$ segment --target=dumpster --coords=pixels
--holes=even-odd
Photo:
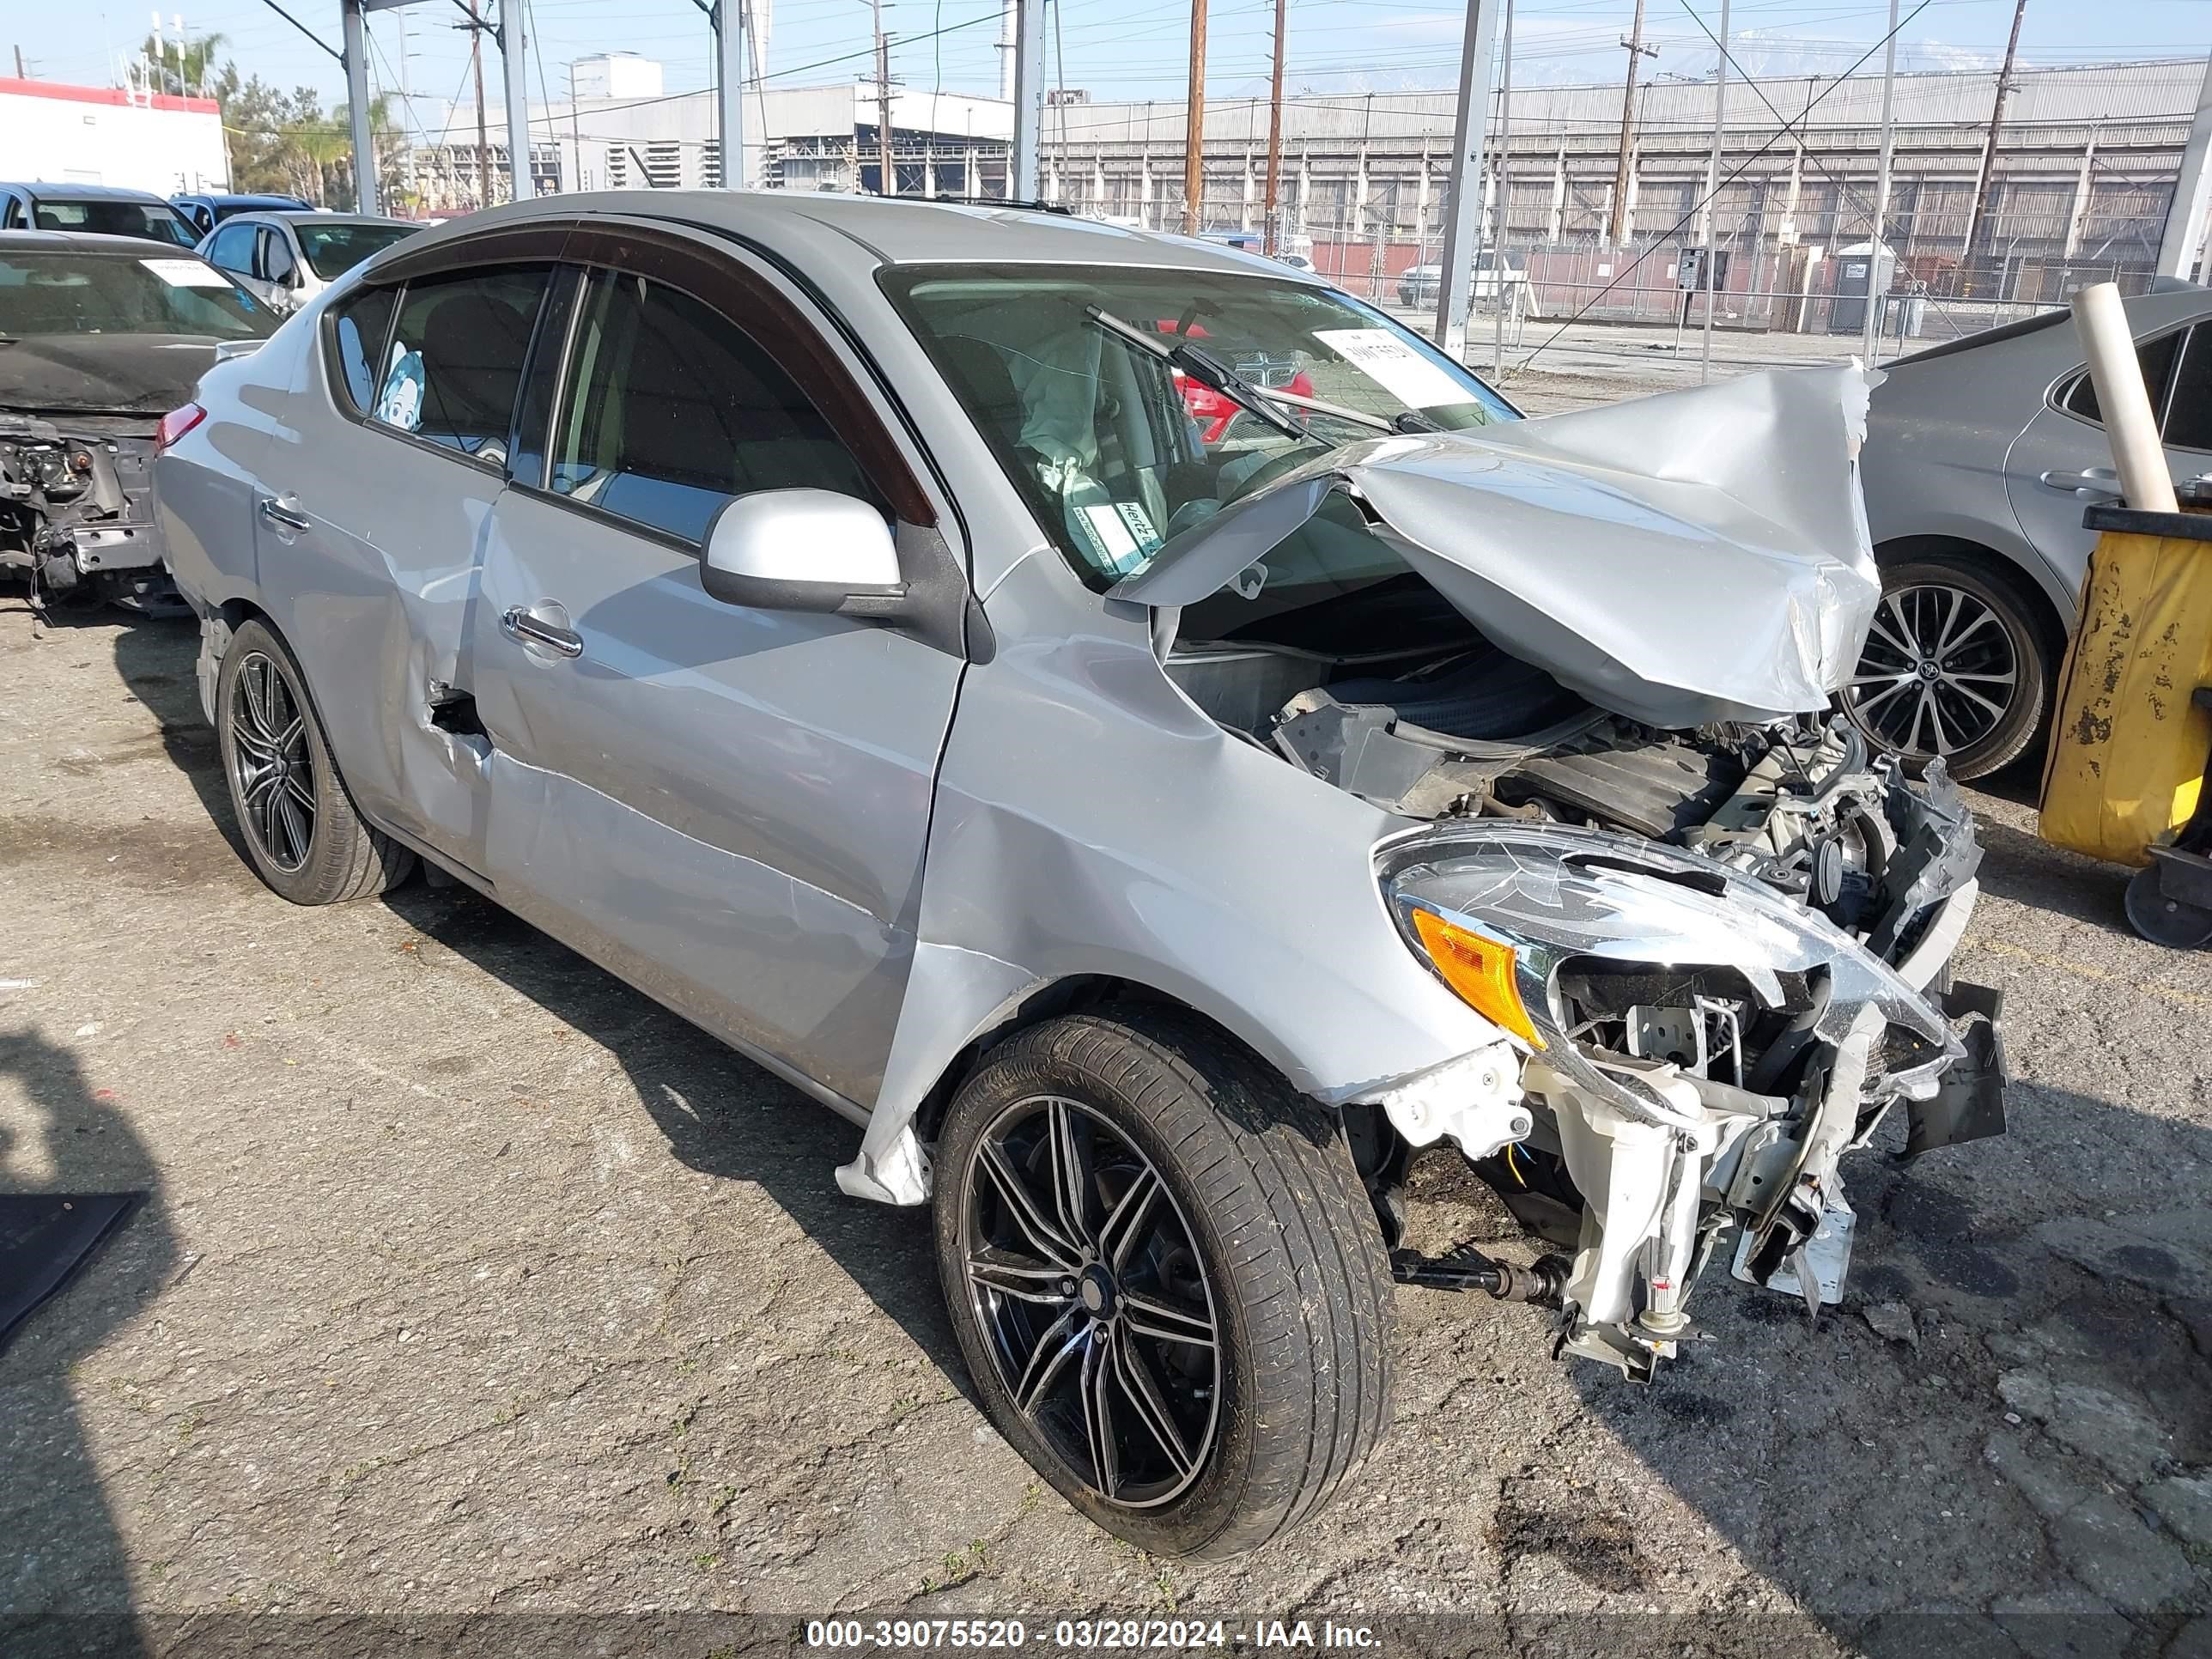
[[[2140,871],[2127,896],[2130,921],[2148,937],[2185,947],[2212,941],[2212,803],[2207,800],[2206,775],[2212,752],[2212,511],[2158,512],[2098,505],[2086,510],[2084,523],[2100,533],[2082,590],[2077,626],[2063,665],[2042,788],[2040,833],[2046,841]],[[2185,489],[2185,506],[2212,507],[2212,495]]]

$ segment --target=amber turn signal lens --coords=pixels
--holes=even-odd
[[[1504,1030],[1540,1050],[1547,1046],[1535,1031],[1518,991],[1516,975],[1516,953],[1512,948],[1460,927],[1430,911],[1417,908],[1412,915],[1415,930],[1431,962],[1447,984],[1469,1005]]]

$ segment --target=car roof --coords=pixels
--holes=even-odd
[[[264,210],[233,216],[223,222],[225,226],[243,222],[279,222],[295,225],[354,225],[416,227],[421,222],[387,216],[325,212],[321,210],[289,209]]]
[[[827,229],[889,264],[1060,264],[1165,268],[1257,276],[1322,286],[1317,277],[1253,252],[1183,236],[1133,230],[1070,215],[997,204],[897,199],[797,191],[649,190],[569,194],[501,206],[429,230],[405,245],[412,252],[492,227],[615,214],[684,224],[774,243],[779,228]]]
[[[83,183],[33,181],[7,181],[0,187],[11,188],[47,199],[118,200],[170,206],[169,201],[154,192],[125,187]]]
[[[0,252],[77,252],[89,254],[126,255],[142,259],[150,257],[149,248],[160,250],[159,258],[198,258],[191,248],[143,237],[41,229],[11,229],[0,232]]]
[[[263,204],[273,208],[295,208],[302,198],[275,193],[183,193],[172,199],[203,202],[219,205],[239,204]]]
[[[2027,341],[2022,349],[2048,352],[2072,362],[2082,360],[2076,331],[2070,327],[2070,309],[2058,307],[1955,339],[1940,342],[1882,366],[1887,370],[1937,360],[1956,355]],[[2131,332],[2139,337],[2176,325],[2212,316],[2212,289],[2193,284],[2178,284],[2144,294],[2125,296],[2123,304]]]

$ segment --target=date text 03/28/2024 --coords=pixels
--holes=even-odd
[[[1034,1645],[1064,1650],[1167,1651],[1221,1648],[1366,1650],[1378,1644],[1369,1627],[1324,1620],[1126,1620],[1107,1619],[1061,1620],[1032,1627],[1024,1620],[1002,1619],[878,1620],[842,1619],[808,1621],[805,1644],[813,1650],[911,1650],[949,1648],[1013,1650]]]

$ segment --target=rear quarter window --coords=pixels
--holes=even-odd
[[[378,385],[378,373],[398,297],[398,289],[386,287],[368,288],[333,307],[329,330],[329,356],[331,361],[333,388],[342,403],[353,413],[367,417],[373,409]]]

